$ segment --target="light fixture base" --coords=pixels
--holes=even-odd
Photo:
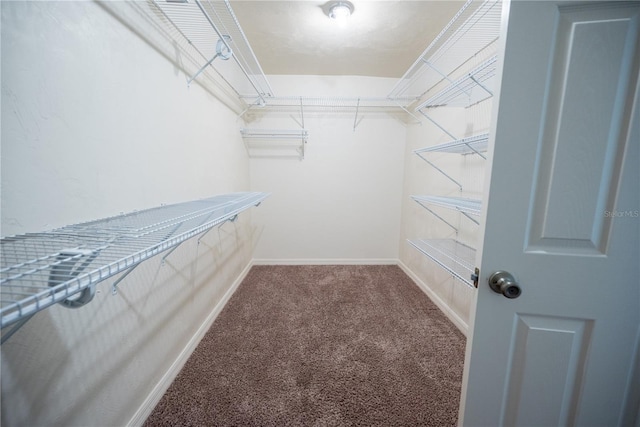
[[[325,4],[322,8],[326,15],[330,18],[336,20],[343,20],[349,17],[353,13],[354,9],[354,5],[350,1],[344,0],[337,1],[331,1]]]

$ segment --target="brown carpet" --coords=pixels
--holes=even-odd
[[[250,272],[212,326],[146,422],[145,426],[417,426],[451,426],[456,424],[463,366],[465,338],[398,266],[255,266]]]

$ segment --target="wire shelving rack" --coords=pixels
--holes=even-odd
[[[212,0],[152,0],[153,5],[175,32],[174,36],[184,39],[187,43],[198,51],[203,59],[203,69],[211,65],[239,95],[249,96],[268,97],[273,95],[273,91],[228,1]],[[218,53],[220,41],[233,53],[231,61],[217,61],[212,65],[212,60]]]
[[[388,98],[396,98],[404,96],[421,98],[436,85],[443,81],[449,81],[450,76],[478,53],[486,49],[498,39],[501,19],[501,0],[486,0],[482,2],[475,0],[468,0],[456,15],[417,59],[389,93]]]
[[[308,140],[308,130],[303,130],[252,129],[244,128],[240,130],[248,154],[250,158],[297,158],[303,161],[305,153],[305,145]]]
[[[406,241],[442,268],[470,287],[475,288],[472,276],[475,271],[475,260],[476,250],[464,244],[452,239],[417,239]]]
[[[480,102],[493,96],[493,91],[489,88],[488,81],[495,76],[496,70],[497,56],[493,56],[482,63],[463,76],[452,82],[443,89],[416,107],[414,111],[418,111],[424,108],[430,108],[444,106],[468,106]]]
[[[163,206],[65,227],[45,232],[3,237],[0,242],[0,328],[15,324],[17,328],[38,312],[58,302],[70,308],[80,307],[92,300],[96,284],[119,273],[125,272],[112,286],[112,292],[116,293],[116,286],[130,271],[142,262],[160,253],[174,249],[187,240],[227,221],[234,221],[241,212],[253,206],[257,206],[267,197],[268,193],[246,192],[221,195],[205,199]]]

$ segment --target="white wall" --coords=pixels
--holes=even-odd
[[[249,163],[238,130],[236,116],[196,83],[187,88],[185,74],[95,2],[6,2],[2,1],[2,13],[2,94],[1,169],[2,191],[2,235],[38,231],[158,205],[249,189]],[[38,314],[2,346],[1,422],[3,426],[34,425],[123,425],[127,423],[250,262],[254,236],[249,214],[242,214],[240,220],[208,234],[200,245],[191,240],[172,253],[163,267],[157,257],[142,264],[119,285],[119,295],[111,296],[109,280],[99,285],[97,298],[85,307],[73,311],[57,305]]]
[[[399,235],[405,140],[405,124],[385,114],[366,114],[353,132],[355,114],[339,115],[327,111],[315,114],[308,109],[304,114],[304,124],[309,133],[304,160],[286,159],[251,159],[251,186],[254,191],[272,191],[269,203],[254,214],[256,226],[261,234],[255,253],[256,262],[279,263],[333,263],[356,262],[364,263],[395,262],[398,258],[397,240]],[[395,81],[387,79],[344,77],[284,76],[268,76],[277,96],[301,95],[330,97],[335,96],[385,96]],[[249,128],[286,129],[300,129],[299,125],[287,114],[260,120],[249,124]]]

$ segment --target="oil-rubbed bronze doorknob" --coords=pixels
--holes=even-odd
[[[488,282],[492,290],[503,295],[507,298],[511,299],[516,298],[520,296],[522,292],[514,277],[509,273],[505,271],[497,271],[490,276]]]

